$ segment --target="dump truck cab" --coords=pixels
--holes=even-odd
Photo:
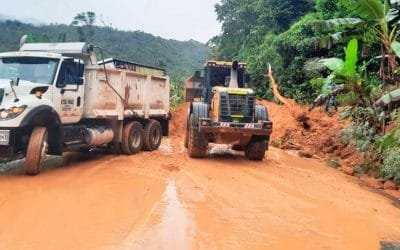
[[[83,75],[84,67],[84,61],[57,53],[36,51],[30,51],[29,46],[25,46],[20,51],[14,52],[0,53],[0,151],[0,159],[9,159],[27,150],[30,134],[34,127],[45,126],[49,128],[50,154],[61,154],[62,146],[54,139],[59,137],[62,124],[76,123],[82,119],[84,88],[78,87],[84,83]]]
[[[187,81],[186,86],[197,86],[191,83],[191,79],[201,80],[197,90],[195,88],[187,89],[187,100],[192,101],[188,112],[187,127],[185,140],[185,144],[188,148],[189,157],[205,157],[208,143],[227,144],[231,144],[233,149],[245,151],[246,157],[253,160],[262,160],[268,147],[269,137],[272,130],[272,122],[269,120],[266,108],[255,103],[255,94],[253,90],[245,87],[249,77],[246,73],[246,64],[237,62],[208,61],[205,65],[203,77],[199,77],[200,73],[197,71],[194,76]],[[201,93],[199,97],[192,93]]]

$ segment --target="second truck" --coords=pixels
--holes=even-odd
[[[244,86],[248,81],[248,76],[246,73],[246,64],[235,61],[231,62],[209,61],[205,64],[204,72],[196,71],[193,77],[189,78],[186,84],[186,97],[190,104],[187,114],[187,122],[185,138],[185,145],[188,149],[188,153],[190,157],[198,158],[205,157],[207,153],[207,148],[209,143],[225,144],[230,144],[234,150],[244,151],[245,157],[251,160],[262,160],[268,147],[271,131],[272,133],[272,123],[269,119],[267,110],[264,106],[256,104],[255,95],[254,91]]]

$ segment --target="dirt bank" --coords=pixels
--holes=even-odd
[[[267,107],[271,118],[274,123],[274,130],[272,136],[273,144],[282,149],[293,149],[306,151],[314,155],[324,159],[331,158],[336,158],[340,160],[343,165],[353,167],[358,166],[361,158],[360,154],[350,146],[347,146],[340,138],[339,132],[345,127],[348,121],[340,121],[338,114],[329,116],[320,109],[315,109],[310,111],[305,107],[293,104],[291,108],[266,101],[259,101],[259,103]]]
[[[143,152],[134,156],[97,156],[90,160],[72,158],[68,166],[50,169],[33,178],[14,173],[0,176],[0,249],[378,249],[381,240],[400,240],[400,211],[391,200],[362,185],[356,180],[327,167],[318,160],[300,158],[294,154],[273,147],[263,162],[249,162],[240,154],[233,154],[229,151],[219,150],[225,153],[204,159],[191,159],[186,156],[182,140],[186,108],[182,106],[174,115],[171,127],[172,136],[164,141],[158,152]],[[286,121],[290,127],[290,120],[273,104],[268,104],[275,123]],[[278,126],[273,136],[279,136]]]

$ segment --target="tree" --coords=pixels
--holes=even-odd
[[[72,25],[77,27],[77,31],[79,36],[79,41],[84,42],[91,42],[95,33],[94,29],[94,25],[96,20],[96,14],[93,12],[88,11],[90,12],[85,12],[77,14],[71,24]]]
[[[308,0],[245,0],[241,1],[231,0],[222,0],[221,3],[216,4],[215,9],[217,14],[217,18],[222,24],[222,35],[212,38],[211,42],[214,46],[214,56],[220,59],[231,60],[240,56],[241,51],[250,49],[256,47],[263,39],[266,34],[274,33],[278,33],[288,29],[294,22],[313,9],[312,1]]]

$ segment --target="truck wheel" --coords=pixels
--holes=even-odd
[[[264,139],[255,140],[253,139],[245,148],[245,157],[250,160],[254,160],[259,161],[263,160],[267,147],[267,141]]]
[[[188,146],[188,153],[190,157],[195,158],[202,158],[206,156],[206,154],[208,143],[207,139],[204,134],[199,132],[198,127],[199,126],[195,126],[193,114],[191,114],[190,117],[189,121]]]
[[[48,151],[48,138],[47,129],[44,127],[35,127],[32,132],[29,141],[26,156],[26,163],[25,161],[26,168],[25,170],[27,175],[38,175],[42,167]]]
[[[135,122],[137,121],[126,124],[123,128],[122,149],[123,153],[127,155],[132,155],[137,153],[142,149],[143,141],[143,129],[142,125],[138,122]]]
[[[153,151],[158,149],[161,143],[162,137],[162,128],[160,123],[156,120],[150,120],[144,129],[143,144],[143,149],[147,151]]]

